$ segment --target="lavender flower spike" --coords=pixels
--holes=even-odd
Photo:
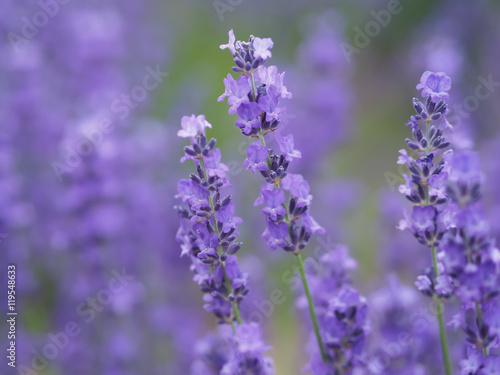
[[[214,138],[207,142],[205,129],[213,127],[201,116],[193,116],[181,119],[182,130],[177,133],[181,137],[190,139],[191,145],[184,147],[185,154],[181,161],[192,160],[196,168],[196,173],[190,174],[189,179],[179,180],[177,198],[182,199],[183,205],[175,207],[180,217],[181,223],[176,237],[181,246],[181,256],[188,256],[192,263],[190,268],[195,274],[193,280],[197,282],[204,295],[205,309],[215,315],[219,324],[231,325],[233,335],[229,335],[222,328],[220,333],[229,344],[225,349],[215,348],[209,349],[208,356],[214,349],[222,352],[214,363],[202,353],[202,358],[193,365],[192,374],[210,374],[212,369],[218,374],[240,374],[249,373],[263,375],[274,375],[272,359],[262,356],[269,347],[262,342],[260,327],[243,323],[239,310],[239,305],[249,291],[247,287],[248,275],[240,270],[237,261],[236,254],[242,246],[242,242],[237,242],[238,228],[243,220],[235,215],[235,207],[231,200],[231,196],[222,194],[224,188],[229,186],[225,173],[228,169],[221,161],[220,149],[215,148],[216,142]],[[234,321],[238,323],[235,328]]]
[[[189,256],[192,262],[191,269],[195,274],[194,279],[204,293],[205,309],[215,315],[220,323],[233,324],[234,319],[241,323],[238,305],[248,292],[246,285],[247,275],[241,272],[236,261],[235,254],[243,244],[236,242],[238,226],[243,221],[234,215],[235,211],[230,195],[221,197],[221,189],[229,185],[225,175],[227,167],[220,162],[220,150],[215,147],[216,141],[212,138],[208,143],[205,134],[205,128],[212,128],[203,116],[182,117],[182,129],[178,133],[179,137],[190,138],[191,146],[184,147],[185,155],[181,161],[192,160],[196,168],[196,174],[192,173],[189,179],[179,181],[177,198],[181,198],[185,206],[175,206],[182,222],[176,237],[181,244],[182,255]]]
[[[413,98],[413,106],[416,112],[407,124],[412,132],[412,139],[407,138],[406,142],[409,148],[415,153],[414,157],[410,156],[406,150],[400,150],[401,155],[398,160],[398,164],[403,164],[408,167],[410,174],[403,176],[406,183],[400,186],[399,190],[413,206],[411,215],[405,211],[405,218],[399,222],[399,229],[410,231],[418,242],[430,248],[433,262],[433,267],[417,278],[416,287],[425,295],[434,298],[436,304],[439,323],[443,359],[447,375],[452,373],[444,322],[443,311],[443,299],[450,297],[449,276],[441,272],[443,265],[437,261],[437,248],[450,226],[447,210],[447,197],[444,193],[446,183],[449,175],[447,157],[452,151],[444,151],[451,145],[445,138],[445,132],[449,125],[446,119],[448,107],[444,100],[448,98],[451,85],[451,78],[442,73],[435,73],[427,71],[422,76],[417,88],[422,90],[422,96],[427,99],[424,105],[418,98]]]
[[[262,238],[271,250],[279,248],[296,256],[299,273],[304,287],[304,294],[313,326],[316,342],[312,354],[311,367],[315,375],[331,373],[340,363],[348,369],[357,362],[357,356],[349,353],[351,344],[362,350],[364,331],[356,325],[354,331],[346,327],[353,319],[363,327],[365,305],[364,300],[354,291],[341,282],[342,288],[331,290],[329,295],[323,295],[322,290],[315,288],[311,291],[318,293],[320,304],[314,304],[307,280],[301,253],[315,233],[324,233],[324,229],[315,221],[310,212],[313,197],[310,193],[309,183],[299,174],[289,173],[289,165],[302,156],[300,151],[295,149],[293,136],[289,134],[281,134],[281,125],[286,115],[286,108],[283,102],[292,96],[283,83],[284,73],[280,74],[275,66],[266,67],[262,64],[271,56],[270,49],[273,45],[271,39],[261,39],[251,36],[248,42],[236,41],[232,54],[237,67],[232,69],[243,74],[236,80],[230,76],[224,80],[226,91],[218,100],[228,97],[229,114],[237,113],[240,118],[235,123],[243,135],[256,140],[248,146],[244,167],[262,176],[263,182],[255,205],[265,204],[262,211],[266,225]],[[316,307],[324,309],[323,301],[331,301],[331,308],[340,314],[338,319],[331,319],[331,311],[324,312],[318,317],[315,311]],[[274,142],[279,151],[277,153],[267,146],[267,141]],[[339,340],[351,340],[349,345],[339,345]],[[230,31],[230,45],[235,41],[234,34]],[[351,306],[349,311],[343,311],[345,306]],[[231,48],[223,44],[222,49]],[[315,281],[317,276],[311,275]]]

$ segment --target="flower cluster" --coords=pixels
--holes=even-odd
[[[221,326],[217,335],[211,334],[198,341],[195,349],[197,357],[191,368],[190,375],[244,375],[248,374],[257,375],[274,375],[272,359],[261,354],[271,348],[264,343],[259,326],[252,324],[244,324],[236,327],[234,335],[227,326]]]
[[[321,336],[323,340],[325,356],[324,361],[318,346],[312,339],[310,344],[311,361],[307,368],[315,375],[350,374],[356,369],[364,369],[364,343],[369,330],[367,319],[367,303],[365,298],[349,285],[350,279],[349,272],[357,268],[357,262],[349,256],[347,246],[340,245],[322,256],[313,272],[308,275],[311,291],[313,295]],[[298,300],[299,307],[307,308],[307,303],[304,294]]]
[[[270,49],[273,44],[269,38],[266,43],[255,43],[259,38],[251,37],[248,43],[239,41],[235,43],[234,33],[231,29],[229,33],[229,44],[221,46],[222,49],[229,48],[236,62],[242,56],[258,56],[259,64],[249,65],[244,71],[235,69],[244,73],[236,80],[229,74],[224,80],[225,92],[217,99],[221,101],[227,97],[230,114],[238,113],[239,118],[235,123],[244,135],[257,139],[247,147],[247,157],[243,164],[245,168],[261,175],[265,181],[260,190],[260,195],[254,205],[264,204],[263,214],[266,218],[266,229],[262,237],[271,249],[282,248],[286,251],[297,252],[305,248],[312,234],[324,231],[310,215],[309,210],[312,200],[309,183],[299,174],[288,173],[289,164],[302,156],[294,147],[294,140],[292,134],[282,135],[278,129],[286,114],[286,110],[281,101],[292,97],[283,83],[284,73],[279,74],[276,66],[266,67],[260,64],[271,56]],[[275,154],[266,144],[266,137],[272,133],[280,152]],[[265,52],[260,49],[263,45],[267,48]],[[290,198],[285,197],[287,191]]]
[[[209,345],[203,350],[193,368],[193,374],[211,374],[232,375],[252,373],[258,375],[270,375],[274,373],[272,361],[262,354],[269,349],[262,341],[260,327],[256,325],[243,324],[238,306],[248,292],[248,275],[240,270],[235,255],[243,244],[235,241],[239,234],[238,227],[243,220],[235,215],[235,208],[230,195],[222,196],[222,189],[229,186],[225,173],[228,169],[221,161],[220,149],[215,148],[216,142],[214,138],[207,142],[205,130],[212,127],[202,115],[198,116],[183,117],[178,136],[190,139],[191,145],[184,148],[185,154],[181,161],[192,160],[196,168],[196,174],[192,173],[188,179],[178,181],[178,197],[186,206],[175,206],[181,222],[177,237],[182,249],[181,255],[189,256],[192,262],[191,269],[195,274],[194,279],[199,285],[204,295],[205,309],[215,315],[219,323],[231,325],[234,334],[226,335],[223,327],[222,336],[228,344],[227,350],[221,350],[218,343],[220,338],[212,342],[217,346]],[[234,326],[236,320],[238,325]]]
[[[481,201],[483,177],[480,171],[480,163],[479,156],[470,150],[454,154],[450,159],[450,175],[447,191],[450,202],[449,210],[453,226],[444,237],[441,244],[442,254],[442,261],[448,275],[448,282],[450,290],[461,300],[462,306],[461,312],[453,319],[453,324],[464,329],[469,347],[469,359],[461,363],[463,373],[472,374],[479,374],[481,369],[491,361],[498,363],[499,359],[486,358],[482,360],[482,354],[487,355],[492,348],[496,348],[500,342],[500,320],[498,316],[500,284],[500,253],[489,233],[489,226],[485,219],[484,209]],[[477,362],[477,367],[473,371],[471,361]],[[476,358],[474,351],[482,352],[481,356]]]
[[[411,214],[404,212],[405,219],[401,220],[398,229],[403,230],[409,230],[421,244],[425,245],[434,250],[442,239],[449,226],[449,221],[445,209],[447,200],[446,187],[449,176],[447,158],[451,151],[442,152],[451,144],[445,137],[445,130],[450,127],[446,118],[448,111],[447,105],[444,100],[448,95],[451,83],[451,79],[443,73],[434,73],[427,71],[422,75],[421,82],[417,85],[417,89],[422,89],[422,96],[427,98],[425,106],[418,98],[413,98],[413,105],[417,114],[412,116],[407,124],[410,128],[414,139],[407,138],[406,142],[410,149],[417,151],[418,157],[414,158],[408,154],[405,149],[400,150],[398,164],[406,165],[411,173],[403,176],[406,183],[400,186],[399,190],[413,205]],[[435,291],[441,298],[449,294],[445,276],[438,276],[439,271],[438,265],[434,263],[434,269],[426,270],[425,274],[420,276],[417,281],[417,286],[424,294],[432,296]]]
[[[182,129],[178,131],[178,136],[190,139],[191,145],[185,147],[183,161],[190,159],[194,162],[197,174],[190,174],[190,178],[178,181],[178,196],[187,207],[175,206],[182,221],[176,237],[182,248],[182,255],[190,256],[192,263],[191,268],[195,275],[194,279],[205,294],[205,309],[215,315],[221,323],[230,323],[238,317],[234,307],[248,294],[247,284],[248,276],[239,269],[235,255],[242,245],[236,239],[241,218],[234,216],[235,208],[230,195],[221,196],[221,188],[228,185],[225,174],[227,167],[221,161],[220,149],[215,148],[216,139],[206,140],[205,129],[211,126],[202,115],[189,117],[182,117]]]
[[[233,67],[233,71],[241,73],[249,73],[253,71],[263,64],[272,54],[270,50],[273,46],[273,41],[269,38],[260,38],[251,36],[248,42],[236,41],[233,30],[230,30],[229,35],[229,40],[228,44],[219,46],[222,49],[229,49],[234,59],[234,61],[237,66]]]
[[[401,150],[398,164],[406,165],[411,172],[410,176],[404,175],[406,183],[399,186],[399,191],[406,196],[413,206],[411,215],[405,211],[404,219],[400,221],[398,228],[402,230],[409,230],[420,243],[428,247],[431,251],[433,265],[417,278],[415,284],[422,294],[434,298],[439,324],[443,363],[446,370],[446,375],[451,375],[451,364],[445,329],[443,299],[448,298],[451,294],[450,276],[446,274],[442,263],[438,261],[438,253],[437,248],[451,225],[447,204],[446,184],[449,178],[449,165],[447,161],[452,151],[443,151],[451,145],[445,138],[445,131],[451,127],[447,120],[448,108],[445,101],[449,96],[448,92],[451,87],[451,78],[445,74],[426,71],[422,76],[417,88],[422,90],[422,97],[427,98],[425,106],[420,100],[413,98],[413,105],[417,114],[412,116],[406,125],[410,127],[414,139],[407,138],[406,142],[409,148],[417,152],[416,159],[409,155],[405,149]]]

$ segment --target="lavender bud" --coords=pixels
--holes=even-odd
[[[405,140],[408,146],[413,149],[416,150],[420,149],[420,146],[414,142],[412,141],[408,138],[405,139],[407,140]]]
[[[423,109],[423,104],[417,98],[413,98],[413,105],[416,112],[420,115],[422,113]]]
[[[235,56],[234,59],[235,64],[240,68],[244,68],[245,64],[243,60],[242,60],[240,56]]]
[[[195,155],[198,155],[202,153],[201,151],[202,151],[200,147],[197,143],[194,143],[192,146],[193,149],[195,153]]]
[[[191,147],[187,146],[184,148],[184,152],[189,155],[192,156],[197,156],[197,154]]]
[[[441,118],[441,113],[437,112],[438,113],[433,114],[431,117],[432,120],[437,120]]]
[[[243,244],[240,242],[241,243],[237,243],[233,244],[228,248],[227,253],[230,255],[236,254],[239,251]]]
[[[216,139],[212,138],[209,142],[207,146],[210,151],[215,147],[216,143]]]
[[[232,197],[233,196],[229,195],[227,196],[222,200],[221,205],[223,207],[227,205],[227,204],[231,202]]]
[[[192,173],[189,176],[191,180],[197,183],[197,184],[201,184],[201,179],[196,175]]]

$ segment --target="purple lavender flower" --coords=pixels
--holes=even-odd
[[[258,171],[262,171],[267,170],[267,163],[266,165],[268,154],[268,150],[266,146],[259,144],[259,142],[253,142],[247,149],[247,158],[243,165],[247,170],[251,169],[255,175]]]
[[[262,235],[263,240],[264,240],[272,251],[278,248],[276,247],[281,247],[285,248],[285,247],[289,246],[286,240],[285,240],[288,236],[289,232],[288,227],[286,223],[281,221],[277,222],[268,219],[266,221],[267,225],[266,229]]]
[[[461,299],[462,305],[461,313],[457,318],[465,333],[468,346],[469,356],[468,361],[461,361],[462,371],[473,363],[479,362],[478,369],[469,373],[476,374],[487,373],[490,363],[495,363],[499,358],[490,356],[490,350],[496,347],[500,340],[497,313],[490,313],[497,310],[499,303],[500,277],[499,251],[494,240],[489,235],[489,229],[481,202],[483,178],[480,171],[480,162],[477,154],[470,151],[463,151],[453,155],[449,159],[450,167],[450,178],[447,187],[447,193],[451,201],[450,205],[451,219],[453,223],[453,229],[447,232],[443,239],[441,246],[443,263],[449,275],[448,289]],[[479,356],[474,354],[473,350],[482,353],[486,358],[478,360]]]
[[[292,162],[294,159],[301,158],[301,152],[297,150],[294,149],[294,144],[293,135],[289,134],[289,135],[283,137],[279,135],[276,136],[276,139],[279,145],[281,151],[285,157],[285,158],[288,162]]]
[[[235,210],[234,203],[230,202],[224,206],[217,212],[216,217],[218,222],[222,223],[222,227],[221,232],[226,233],[232,231],[238,235],[239,235],[237,228],[238,228],[238,225],[242,223],[242,219],[234,216]]]
[[[259,171],[264,179],[259,196],[254,205],[266,204],[262,211],[265,216],[266,228],[262,237],[270,249],[274,250],[280,247],[296,256],[314,329],[316,342],[312,347],[311,368],[315,374],[329,374],[336,368],[348,373],[351,369],[359,366],[365,335],[366,302],[356,291],[344,283],[343,278],[338,278],[338,258],[327,254],[321,261],[331,266],[320,274],[312,276],[316,288],[312,288],[314,301],[309,290],[300,251],[306,247],[312,235],[316,233],[324,233],[324,229],[315,221],[310,212],[312,197],[309,184],[302,175],[288,172],[289,165],[301,156],[301,152],[295,149],[293,135],[278,133],[286,111],[283,101],[292,97],[283,83],[284,73],[280,74],[275,66],[267,67],[261,65],[271,54],[266,52],[272,45],[272,41],[265,38],[262,42],[257,38],[251,37],[248,43],[237,41],[235,45],[240,52],[233,53],[234,60],[238,67],[232,69],[245,74],[236,81],[246,85],[250,76],[251,88],[245,93],[234,88],[236,80],[228,78],[224,82],[227,90],[219,99],[228,98],[228,104],[232,106],[228,112],[233,113],[235,109],[240,118],[236,122],[236,126],[240,128],[243,135],[259,139],[260,145],[256,142],[249,145],[244,167],[254,172]],[[272,133],[281,153],[275,153],[267,145],[266,140],[270,139]],[[230,45],[234,42],[233,33],[230,32]],[[317,319],[315,308],[322,310]],[[342,250],[337,250],[336,255],[345,255]],[[221,49],[230,48],[226,44]],[[346,260],[346,266],[352,263]]]
[[[320,160],[330,154],[340,142],[345,141],[353,128],[352,119],[353,97],[350,79],[352,67],[346,60],[338,46],[342,43],[343,35],[342,27],[343,21],[328,11],[317,17],[311,18],[301,44],[298,49],[294,69],[291,73],[289,87],[293,88],[294,95],[293,118],[289,119],[288,130],[296,135],[295,143],[302,152],[304,158],[300,162],[303,169],[308,171],[307,177],[311,178],[315,171],[314,168],[308,168],[307,160]],[[304,124],[314,124],[314,131],[304,131]]]
[[[332,369],[349,374],[364,369],[364,347],[365,339],[369,331],[367,320],[367,302],[358,292],[348,285],[350,280],[350,271],[357,268],[356,262],[349,256],[347,247],[339,246],[321,257],[314,270],[308,276],[315,305],[319,324],[320,333],[324,343],[326,360],[322,360],[322,355],[317,345],[312,339],[308,347],[312,358],[306,369],[317,375],[328,375],[332,373]],[[302,295],[298,300],[298,305],[303,309],[307,308],[306,296]]]
[[[228,96],[228,104],[232,106],[229,110],[229,114],[234,114],[241,104],[245,103],[249,103],[248,93],[250,92],[252,86],[251,85],[249,77],[245,75],[240,76],[238,80],[234,80],[230,73],[224,80],[225,92],[221,96],[217,97],[219,102],[223,100]]]
[[[187,207],[175,206],[182,222],[176,237],[181,245],[182,253],[191,259],[191,269],[195,274],[193,280],[197,282],[204,294],[205,310],[215,315],[219,323],[225,323],[232,326],[231,331],[221,329],[226,349],[217,348],[221,343],[217,337],[203,347],[200,359],[194,362],[191,374],[245,374],[274,375],[272,360],[262,354],[270,348],[263,344],[259,325],[243,324],[239,311],[239,305],[248,292],[248,274],[242,272],[237,262],[236,254],[243,244],[236,242],[239,226],[243,220],[235,215],[235,208],[230,195],[222,196],[222,189],[229,185],[225,174],[227,167],[221,163],[221,151],[215,148],[216,141],[212,138],[208,143],[204,133],[205,127],[211,127],[202,116],[192,116],[188,121],[195,123],[194,128],[199,129],[195,135],[189,130],[178,135],[190,139],[192,145],[185,147],[185,159],[191,159],[196,167],[196,174],[190,174],[190,180],[181,180],[178,185],[178,198],[182,199],[183,203],[188,203]],[[268,204],[281,207],[278,200],[270,200]],[[234,325],[235,320],[239,325]]]
[[[451,78],[442,72],[435,73],[430,71],[425,71],[421,78],[420,83],[416,86],[417,90],[422,90],[422,97],[430,97],[433,103],[437,103],[441,100],[445,100],[449,98],[448,92],[451,88]]]
[[[263,235],[264,239],[273,250],[277,245],[288,251],[297,251],[304,248],[313,232],[324,232],[310,215],[309,210],[313,198],[309,193],[309,184],[299,175],[288,175],[287,169],[290,163],[301,157],[301,153],[294,148],[293,136],[276,133],[275,139],[279,146],[281,154],[275,154],[265,144],[265,136],[275,132],[282,121],[281,117],[286,112],[281,100],[292,97],[283,84],[283,74],[279,74],[275,66],[267,67],[260,65],[266,60],[255,57],[260,62],[256,67],[244,71],[248,74],[243,75],[236,81],[229,76],[224,81],[227,90],[218,100],[228,97],[228,104],[232,105],[230,113],[236,112],[240,118],[235,122],[245,136],[259,137],[261,145],[256,142],[249,145],[247,151],[247,158],[244,163],[244,167],[254,172],[259,171],[265,180],[264,189],[269,190],[268,184],[274,184],[277,192],[265,191],[261,190],[261,196],[258,200],[259,204],[264,203],[268,206],[262,210],[268,219],[277,224],[273,226],[267,223],[267,228]],[[236,45],[249,60],[255,55],[254,44],[258,38],[251,37],[248,43],[237,41]],[[235,89],[236,82],[240,82],[247,91],[243,92]],[[285,233],[283,224],[287,225],[290,236],[281,237]],[[299,179],[298,184],[288,182],[292,178]],[[232,53],[237,63],[241,55]],[[285,192],[291,193],[287,205]],[[272,46],[272,42],[268,40],[265,48]],[[248,85],[248,76],[250,76],[251,86]],[[230,45],[232,42],[232,32],[230,32]],[[228,48],[224,45],[222,49]]]
[[[232,68],[236,72],[250,72],[256,69],[268,59],[272,56],[270,50],[273,46],[273,41],[269,38],[262,39],[251,36],[249,42],[237,41],[235,44],[235,38],[233,30],[229,30],[229,40],[228,44],[222,45],[219,47],[222,49],[229,49],[234,59],[236,66]]]
[[[247,135],[254,134],[257,132],[261,125],[259,117],[261,113],[261,109],[260,109],[258,104],[254,102],[248,103],[243,103],[237,108],[237,113],[240,118],[235,124],[241,129],[243,134]]]
[[[255,37],[252,44],[254,55],[255,58],[260,59],[264,62],[267,61],[268,58],[272,57],[271,49],[273,46],[273,42],[271,38],[261,38]]]
[[[277,189],[270,191],[266,190],[262,192],[263,196],[264,202],[267,206],[263,209],[263,213],[268,216],[270,220],[274,222],[278,221],[278,215],[283,216],[286,212],[285,208],[282,206],[285,201],[285,192],[281,189]]]
[[[252,324],[245,324],[237,326],[235,336],[229,336],[229,344],[233,349],[233,353],[232,358],[222,367],[220,375],[244,375],[248,374],[263,375],[274,375],[273,363],[271,359],[262,354],[271,348],[262,341],[262,334],[258,325]]]
[[[180,180],[177,197],[188,203],[188,208],[176,206],[181,220],[181,225],[177,234],[177,240],[181,243],[182,253],[189,256],[192,262],[191,270],[195,272],[195,279],[205,294],[205,309],[215,315],[220,323],[232,323],[234,319],[241,322],[237,305],[248,292],[246,285],[247,276],[241,273],[236,263],[235,254],[242,244],[235,242],[238,231],[238,226],[243,222],[240,218],[234,216],[235,209],[230,196],[221,197],[221,188],[228,185],[225,173],[228,169],[220,161],[221,157],[219,149],[214,148],[216,143],[215,138],[208,142],[204,134],[206,128],[211,126],[203,116],[193,116],[189,117],[183,117],[182,124],[183,131],[179,132],[178,136],[191,139],[191,146],[185,147],[185,159],[193,160],[197,173],[190,175],[190,180]]]
[[[447,375],[451,375],[451,368],[443,316],[443,299],[449,297],[451,293],[451,283],[448,275],[443,273],[443,265],[437,261],[437,248],[451,225],[449,219],[446,204],[449,198],[442,190],[447,181],[448,175],[446,169],[450,168],[447,162],[450,151],[443,152],[451,143],[445,139],[444,133],[449,126],[446,117],[448,110],[447,105],[444,100],[449,97],[448,91],[451,87],[451,79],[443,73],[434,73],[427,70],[422,76],[417,88],[422,90],[422,96],[427,98],[425,106],[419,99],[413,98],[413,106],[417,114],[412,116],[408,124],[412,133],[413,139],[406,138],[406,142],[409,148],[418,154],[414,157],[409,156],[406,151],[402,151],[397,163],[406,165],[411,173],[410,176],[404,175],[406,183],[400,186],[399,190],[413,204],[411,216],[404,210],[405,219],[400,222],[399,229],[410,231],[420,243],[430,248],[432,253],[433,267],[425,271],[417,280],[417,287],[424,295],[435,298],[439,321],[443,359]]]
[[[399,375],[407,375],[441,373],[438,364],[439,343],[438,332],[430,321],[436,319],[424,309],[419,308],[422,304],[422,297],[414,288],[401,284],[397,276],[390,273],[386,278],[384,287],[376,291],[369,296],[371,334],[368,344],[371,354],[367,366],[370,374]],[[430,281],[427,279],[422,286],[430,286]]]
[[[181,125],[182,129],[178,131],[177,135],[180,137],[189,137],[192,141],[196,137],[198,133],[205,135],[205,130],[207,127],[209,128],[213,127],[208,123],[203,115],[197,116],[193,115],[190,117],[184,116],[181,121]]]
[[[271,348],[262,341],[262,334],[258,325],[252,324],[244,324],[236,327],[234,334],[225,326],[221,326],[216,334],[213,333],[198,341],[195,348],[196,354],[196,358],[191,368],[191,375],[244,375],[248,374],[263,375],[273,375],[274,373],[272,360],[268,357],[264,356],[265,352]]]

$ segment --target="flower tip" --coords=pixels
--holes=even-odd
[[[223,44],[218,47],[222,50],[229,48],[229,49],[233,55],[234,55],[236,51],[234,46],[235,42],[235,37],[233,29],[230,29],[228,33],[229,39],[228,44]]]

